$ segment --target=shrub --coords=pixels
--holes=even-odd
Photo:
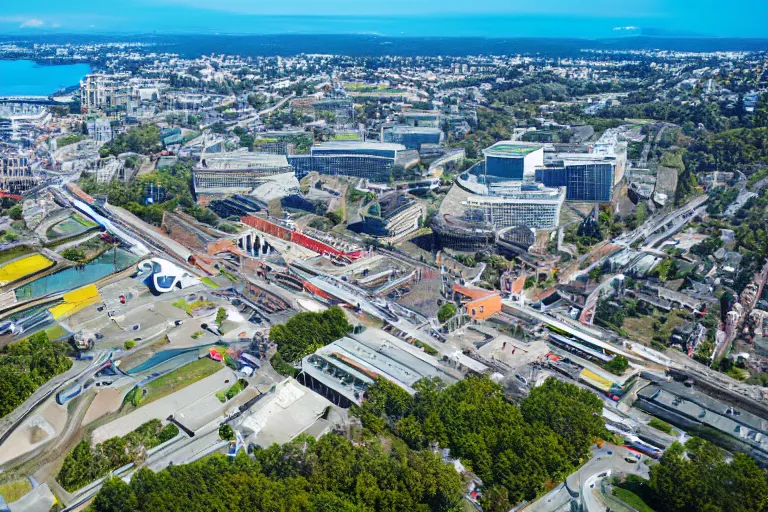
[[[222,424],[219,429],[219,435],[222,440],[231,441],[235,439],[234,430],[227,424]]]
[[[132,340],[129,340],[125,342],[124,345],[125,350],[129,350],[135,347],[136,343],[136,342]]]
[[[445,303],[439,310],[437,315],[440,322],[443,323],[451,318],[456,315],[457,309],[455,305],[451,303]]]
[[[672,427],[667,423],[655,417],[650,420],[649,425],[650,426],[656,429],[669,434],[672,430]]]
[[[613,359],[604,365],[607,370],[612,373],[616,375],[622,375],[626,371],[629,366],[628,360],[624,356],[620,355],[616,355]]]

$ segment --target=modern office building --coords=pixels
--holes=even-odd
[[[250,153],[246,151],[237,151],[226,153],[202,153],[199,163],[193,170],[193,183],[196,194],[226,194],[247,193],[268,181],[273,181],[276,176],[294,172],[284,155],[276,155],[257,153]]]
[[[488,195],[470,195],[465,202],[468,217],[491,224],[497,229],[501,229],[516,226],[523,226],[535,229],[554,229],[558,224],[561,207],[565,199],[565,190],[561,188],[547,188],[540,184],[518,181],[502,182],[490,187]]]
[[[405,124],[412,127],[440,127],[441,115],[439,111],[428,111],[411,109],[401,116]]]
[[[288,160],[296,173],[298,179],[313,171],[323,175],[340,175],[367,179],[374,182],[384,182],[388,180],[398,155],[406,150],[404,146],[399,144],[352,141],[334,141],[316,145],[311,148],[310,155],[290,155]]]
[[[113,136],[111,125],[108,119],[102,118],[98,118],[87,121],[87,127],[88,135],[95,141],[99,143],[107,143],[112,140]]]
[[[130,77],[129,73],[111,75],[109,74],[91,74],[87,75],[84,81],[81,81],[81,108],[84,113],[96,110],[101,110],[108,114],[113,114],[117,112],[126,110],[131,96],[131,91],[127,84]]]
[[[34,187],[38,184],[39,180],[33,173],[27,156],[25,154],[16,152],[11,152],[7,153],[0,153],[0,191],[15,194],[20,194]]]
[[[438,247],[468,252],[473,252],[486,249],[496,242],[496,230],[492,224],[482,221],[474,221],[446,213],[434,217],[431,225]]]
[[[391,193],[368,205],[361,214],[361,221],[347,226],[350,230],[381,238],[386,238],[393,243],[418,230],[420,226],[420,221],[424,218],[425,208],[418,202],[406,195],[398,193]]]
[[[402,144],[406,149],[413,150],[421,150],[423,145],[438,145],[442,144],[444,137],[442,130],[436,127],[413,127],[406,125],[382,126],[381,135],[381,140],[386,143],[393,143]]]
[[[501,141],[483,151],[485,168],[485,173],[489,181],[493,179],[512,180],[520,181],[525,177],[534,177],[535,169],[544,165],[544,155],[543,146],[534,144],[523,143],[512,141]]]
[[[610,201],[614,183],[614,175],[616,167],[615,157],[606,155],[597,155],[586,153],[570,153],[558,155],[547,161],[547,165],[535,169],[535,180],[549,187],[567,187],[566,199],[570,201],[597,202],[606,202]]]

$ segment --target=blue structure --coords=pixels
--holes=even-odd
[[[440,145],[443,141],[443,133],[441,129],[436,127],[413,127],[405,125],[397,125],[395,126],[382,128],[382,141],[401,144],[407,149],[412,150],[419,150],[423,144],[433,144]]]
[[[614,181],[615,164],[606,162],[576,163],[563,162],[563,166],[539,168],[535,172],[535,179],[548,187],[558,187],[563,186],[567,187],[566,200],[572,201],[595,202],[610,202]]]
[[[483,151],[486,175],[490,178],[517,181],[522,181],[525,176],[532,177],[536,168],[543,165],[543,147],[539,145],[508,141],[501,141]]]

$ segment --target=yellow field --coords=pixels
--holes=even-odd
[[[58,320],[66,316],[69,316],[85,308],[102,300],[97,288],[95,285],[88,285],[64,294],[63,298],[64,302],[55,306],[49,310],[55,319]]]
[[[0,287],[20,279],[29,275],[45,269],[52,265],[53,261],[40,254],[36,254],[24,257],[0,267]]]

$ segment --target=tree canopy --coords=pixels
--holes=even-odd
[[[106,157],[110,155],[117,156],[123,153],[132,152],[146,155],[158,152],[162,150],[162,146],[160,138],[161,134],[160,128],[157,125],[151,124],[129,129],[126,133],[119,134],[101,148],[100,153],[102,157]]]
[[[0,417],[7,415],[32,395],[35,390],[56,375],[68,370],[72,365],[72,361],[66,357],[67,346],[63,344],[52,344],[45,332],[41,331],[24,340],[6,346],[0,353]]]
[[[266,449],[257,448],[252,459],[241,452],[234,460],[222,455],[214,455],[187,465],[172,466],[156,474],[145,468],[138,469],[129,485],[118,479],[108,480],[92,504],[94,512],[144,512],[208,510],[233,512],[282,511],[355,512],[445,512],[455,510],[461,500],[462,480],[452,466],[444,464],[439,457],[427,451],[413,452],[397,439],[389,450],[384,450],[376,441],[358,446],[337,435],[331,434],[317,440],[303,436],[282,446],[274,445]]]
[[[319,313],[309,312],[303,312],[293,316],[286,324],[279,324],[272,327],[269,334],[270,340],[278,344],[278,352],[285,361],[294,362],[322,347],[340,338],[352,329],[352,325],[348,322],[344,313],[337,305]]]
[[[684,446],[677,442],[665,451],[658,465],[651,467],[649,486],[654,495],[654,507],[657,512],[765,512],[768,508],[768,478],[751,457],[741,453],[734,454],[732,463],[726,462],[722,451],[710,443],[698,438],[692,438]]]
[[[554,482],[561,481],[589,456],[589,448],[594,438],[603,434],[604,426],[600,420],[601,402],[597,396],[576,386],[551,379],[533,390],[518,409],[504,398],[501,387],[486,378],[469,378],[441,390],[437,382],[423,380],[416,384],[417,393],[414,398],[393,383],[380,379],[368,390],[367,399],[358,411],[364,426],[377,433],[389,431],[405,441],[412,449],[422,449],[433,443],[450,448],[452,456],[458,457],[474,471],[487,485],[500,487],[493,493],[498,499],[516,503],[524,499],[532,499],[546,491]]]

